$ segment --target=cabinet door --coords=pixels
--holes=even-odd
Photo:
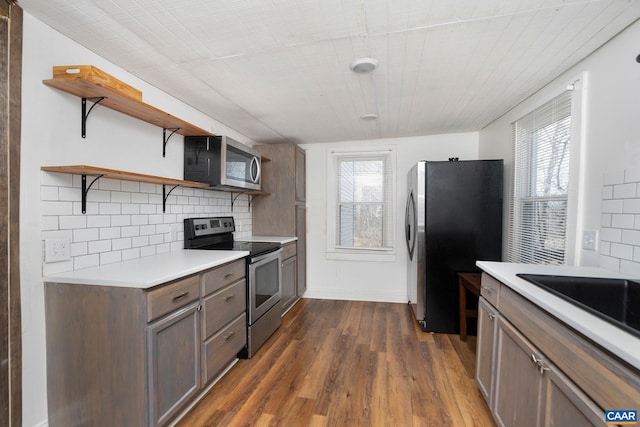
[[[494,351],[495,335],[497,328],[497,310],[490,305],[485,299],[481,297],[478,306],[478,331],[476,357],[476,381],[482,394],[491,408],[492,401],[492,381],[494,369]]]
[[[561,373],[559,369],[552,364],[546,363],[545,367],[543,382],[543,409],[541,415],[541,425],[545,427],[588,426],[606,426],[604,419],[604,412],[569,379]]]
[[[163,425],[181,410],[183,405],[198,392],[200,385],[200,364],[199,303],[195,303],[176,311],[148,326],[148,352],[149,362],[148,367],[150,420],[152,425]]]
[[[502,427],[516,427],[529,426],[534,427],[539,425],[538,415],[540,410],[540,405],[542,386],[542,376],[533,357],[540,361],[541,357],[535,348],[508,322],[500,316],[498,322],[496,340],[496,376],[495,374],[493,409],[498,425]]]
[[[296,256],[285,259],[282,263],[281,270],[282,285],[281,302],[282,312],[285,312],[297,298],[296,279]]]
[[[296,230],[296,236],[298,237],[297,244],[297,292],[298,296],[302,296],[306,290],[306,208],[302,205],[297,205],[295,208]]]

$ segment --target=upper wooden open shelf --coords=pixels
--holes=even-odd
[[[53,66],[53,79],[43,80],[44,84],[66,92],[84,99],[94,99],[104,98],[99,104],[114,110],[165,129],[176,130],[176,133],[186,136],[207,135],[214,135],[209,132],[171,115],[143,102],[141,92],[105,73],[93,66],[82,65],[78,66]]]
[[[167,199],[170,193],[178,186],[185,187],[208,189],[230,192],[231,204],[232,211],[235,201],[241,194],[253,196],[249,201],[250,206],[252,199],[258,196],[266,196],[271,194],[260,190],[226,189],[222,189],[211,187],[210,184],[200,182],[183,180],[111,169],[84,165],[70,165],[68,166],[41,166],[42,171],[73,174],[82,176],[82,213],[86,213],[86,202],[88,191],[96,180],[100,178],[105,178],[148,183],[159,184],[163,185],[163,212],[165,211]],[[97,178],[87,185],[86,176],[96,176]],[[167,193],[166,185],[173,186]],[[233,196],[234,192],[238,195]]]

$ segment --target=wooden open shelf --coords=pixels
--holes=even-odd
[[[198,182],[181,180],[177,179],[143,174],[97,167],[84,165],[72,165],[70,166],[42,166],[41,170],[45,171],[81,175],[101,176],[105,178],[149,183],[167,185],[175,185],[196,188],[210,188],[209,184]]]
[[[258,190],[250,190],[219,188],[211,187],[210,184],[200,182],[183,180],[111,169],[85,165],[70,165],[68,166],[42,166],[41,170],[49,172],[65,173],[78,175],[82,175],[82,213],[86,213],[86,200],[88,191],[96,180],[103,178],[158,184],[163,185],[163,212],[165,211],[167,199],[172,190],[179,186],[193,188],[209,189],[219,191],[230,192],[232,212],[236,200],[241,195],[246,195],[251,196],[249,200],[249,206],[256,196],[269,196],[269,192]],[[86,176],[96,176],[96,178],[87,186]],[[167,193],[166,186],[174,186]]]
[[[165,129],[172,130],[179,134],[186,136],[209,135],[213,134],[141,101],[141,93],[133,88],[92,66],[82,65],[78,66],[53,66],[53,79],[43,80],[44,84],[82,98],[83,102],[103,98],[98,104],[119,112]]]

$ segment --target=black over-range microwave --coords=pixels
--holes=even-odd
[[[253,190],[261,190],[261,160],[259,152],[248,146],[238,142],[226,136],[186,136],[184,140],[184,179],[187,180],[208,183],[213,187],[222,188],[237,188]]]

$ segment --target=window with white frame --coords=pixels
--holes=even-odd
[[[389,252],[394,250],[394,226],[395,150],[390,148],[373,151],[351,151],[334,150],[329,153],[328,172],[329,198],[328,226],[329,232],[328,245],[328,252],[362,253]]]
[[[562,264],[566,263],[567,239],[567,221],[569,186],[569,170],[571,146],[571,114],[572,92],[568,90],[513,123],[514,163],[514,179],[510,209],[510,220],[507,261],[514,262],[550,264]]]

